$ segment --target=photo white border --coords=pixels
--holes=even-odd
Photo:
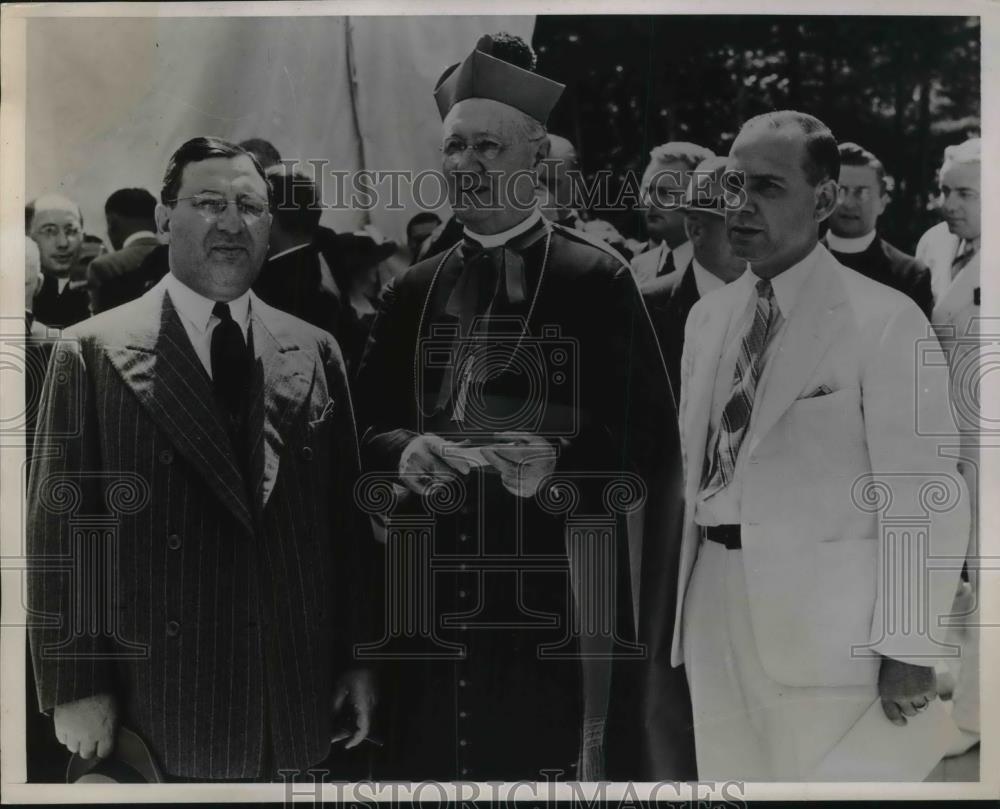
[[[932,14],[981,17],[983,154],[1000,154],[1000,6],[988,0],[895,0],[879,2],[800,0],[628,0],[610,7],[606,0],[474,2],[470,0],[435,0],[433,5],[412,0],[345,0],[339,2],[74,3],[3,6],[0,12],[0,278],[0,322],[24,317],[20,307],[24,249],[23,216],[25,177],[25,19],[43,17],[112,17],[426,15],[432,7],[437,14],[755,14],[901,16]],[[17,565],[22,543],[21,471],[24,460],[23,448],[0,452],[0,549],[3,557],[0,665],[0,792],[4,803],[76,802],[80,803],[285,801],[285,784],[25,785],[24,722],[24,618]],[[1000,746],[995,718],[1000,718],[1000,665],[1000,632],[982,632],[981,782],[973,784],[956,783],[746,784],[745,800],[909,799],[996,798],[1000,791]],[[983,317],[1000,317],[1000,244],[991,230],[982,243]],[[980,513],[982,551],[1000,571],[998,503],[983,496]],[[983,163],[983,222],[1000,223],[1000,158]],[[999,572],[982,572],[984,623],[1000,626]],[[570,801],[579,794],[569,784],[543,785],[537,797],[519,786],[511,800],[553,798]],[[605,796],[613,801],[648,798],[652,785],[619,783],[608,786]],[[23,411],[23,389],[6,385],[0,389],[0,417]],[[1000,464],[988,453],[983,453],[982,493],[1000,491]],[[681,796],[666,788],[659,793],[666,800],[708,800],[705,786],[685,785]],[[982,401],[1000,401],[1000,374],[992,373],[983,379]],[[374,801],[370,786],[363,784],[341,791],[341,799]],[[470,798],[460,785],[442,785],[449,800]],[[315,800],[309,784],[296,784],[297,800]],[[336,786],[323,784],[323,799],[338,798]],[[715,800],[733,799],[717,791]],[[437,803],[440,793],[427,791]]]

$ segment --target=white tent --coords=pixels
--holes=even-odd
[[[33,18],[27,28],[26,190],[28,200],[45,191],[59,191],[81,203],[88,231],[104,235],[103,203],[111,192],[121,187],[146,187],[157,197],[167,159],[177,146],[190,137],[209,134],[236,141],[255,136],[272,141],[285,158],[321,162],[336,170],[425,170],[439,167],[439,119],[432,95],[433,85],[445,67],[464,58],[482,34],[503,30],[531,39],[534,17],[439,16],[349,17]],[[402,240],[405,223],[417,210],[402,184],[401,210],[326,210],[323,221],[338,230],[352,230],[369,222],[394,239]],[[323,184],[325,204],[339,203],[337,184],[326,177]],[[424,200],[438,195],[429,186]]]

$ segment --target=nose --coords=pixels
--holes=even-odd
[[[69,236],[65,232],[60,230],[56,234],[56,245],[61,248],[69,246]]]
[[[234,233],[240,232],[243,226],[243,221],[235,200],[229,200],[224,211],[217,217],[217,227],[221,230]]]

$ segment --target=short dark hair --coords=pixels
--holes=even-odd
[[[322,212],[320,195],[316,184],[304,174],[279,164],[268,170],[266,175],[269,187],[273,216],[282,227],[294,232],[312,233],[318,227]]]
[[[174,206],[180,189],[183,171],[188,164],[215,158],[235,158],[244,156],[250,158],[259,176],[263,179],[268,190],[268,198],[270,203],[270,187],[263,169],[252,153],[237,145],[217,137],[196,137],[187,141],[176,150],[169,160],[163,181],[160,197],[162,204]]]
[[[156,199],[150,192],[142,188],[125,188],[117,190],[110,195],[106,201],[104,209],[106,215],[113,214],[126,218],[148,220],[153,220],[156,204]]]
[[[272,143],[264,139],[254,137],[240,142],[238,145],[256,157],[258,161],[265,170],[281,162],[281,155]]]
[[[413,227],[418,225],[432,223],[436,225],[440,224],[441,220],[439,216],[435,213],[427,211],[423,211],[413,216],[408,222],[406,226],[406,234],[409,238]]]
[[[844,142],[839,145],[838,149],[841,165],[870,168],[875,172],[881,190],[883,194],[890,190],[887,175],[883,164],[873,153],[853,142]]]
[[[781,110],[762,114],[749,119],[741,128],[740,132],[755,126],[765,126],[776,129],[789,125],[797,126],[805,136],[806,155],[807,159],[803,168],[809,183],[814,186],[826,180],[831,180],[835,182],[839,179],[840,159],[836,140],[829,128],[817,118],[806,113],[792,110]]]

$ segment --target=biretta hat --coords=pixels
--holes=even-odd
[[[727,158],[723,156],[715,156],[702,161],[691,173],[681,208],[686,212],[702,212],[725,216],[726,210],[726,200],[723,179],[727,169]],[[730,193],[734,190],[729,188]]]
[[[444,71],[435,88],[434,95],[442,120],[457,102],[470,98],[483,98],[497,101],[515,108],[541,123],[545,124],[551,111],[565,89],[564,85],[489,55],[494,42],[488,35],[480,38],[475,49],[463,62],[453,65]]]

